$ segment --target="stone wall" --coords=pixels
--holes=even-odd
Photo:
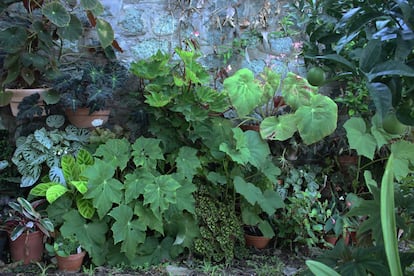
[[[271,66],[282,72],[289,70],[299,73],[303,73],[303,65],[298,56],[300,49],[300,42],[296,41],[291,32],[296,26],[290,26],[291,30],[287,30],[283,23],[292,11],[289,7],[289,1],[245,0],[234,1],[217,0],[149,0],[145,1],[129,0],[102,0],[108,14],[106,18],[112,25],[115,31],[116,38],[124,52],[118,53],[118,57],[124,64],[129,64],[133,61],[148,58],[158,50],[171,53],[175,47],[183,47],[185,41],[190,39],[197,40],[203,53],[202,62],[208,67],[215,70],[226,67],[230,64],[234,70],[240,67],[247,67],[257,72],[261,71],[265,65]]]

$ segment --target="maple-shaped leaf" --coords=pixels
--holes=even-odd
[[[126,175],[125,176],[124,184],[125,188],[125,203],[128,203],[127,204],[136,199],[145,192],[144,189],[148,184],[153,183],[154,183],[154,176],[148,171],[144,168],[136,168],[133,173],[130,173]]]
[[[231,157],[231,159],[239,164],[243,165],[247,164],[251,156],[250,155],[250,151],[248,147],[248,142],[244,132],[239,128],[232,128],[234,140],[230,142],[231,144],[224,142],[221,144],[219,149],[224,152]]]
[[[197,189],[195,185],[189,180],[185,181],[181,179],[181,185],[182,186],[177,189],[176,200],[176,208],[181,211],[187,210],[189,212],[193,214],[195,214],[195,200],[193,194]]]
[[[105,162],[111,163],[110,164],[115,167],[119,167],[122,171],[125,168],[130,158],[130,143],[124,138],[122,139],[109,139],[106,143],[99,146],[95,153],[95,155],[102,158]]]
[[[146,226],[142,224],[139,220],[133,218],[133,211],[130,206],[125,205],[121,205],[115,208],[108,214],[115,219],[115,221],[111,228],[115,244],[121,242],[121,252],[125,252],[126,256],[130,259],[134,259],[139,244],[144,243],[146,236],[145,229],[146,231]]]
[[[83,174],[85,176],[89,179],[89,185],[90,187],[88,191],[85,195],[85,198],[93,199],[93,204],[96,209],[98,214],[100,218],[103,218],[106,214],[112,207],[113,203],[119,204],[123,196],[123,184],[118,180],[114,177],[115,169],[111,164],[106,162],[102,160],[96,160],[95,164],[85,170]]]
[[[193,148],[187,147],[181,147],[179,151],[178,155],[176,159],[177,171],[180,174],[185,178],[191,180],[196,173],[197,169],[201,167],[201,163],[197,156],[197,150]]]
[[[172,203],[176,203],[176,195],[177,189],[182,186],[170,175],[162,175],[155,178],[155,182],[145,186],[144,200],[144,204],[149,204],[151,209],[154,213],[157,218],[161,218],[162,212],[168,209],[169,205]]]
[[[139,217],[138,218],[139,222],[146,227],[159,232],[160,234],[164,234],[163,223],[162,219],[156,217],[152,211],[148,208],[143,206],[142,202],[136,202],[136,203],[134,207],[134,214]]]
[[[63,236],[70,236],[75,235],[83,248],[87,251],[89,255],[93,260],[94,264],[99,265],[105,263],[105,254],[102,254],[102,250],[105,246],[106,240],[106,235],[108,231],[108,227],[104,220],[100,220],[96,221],[88,222],[83,218],[81,216],[77,211],[73,209],[67,213],[63,216],[64,222],[60,229]]]
[[[155,169],[157,164],[157,160],[164,160],[163,152],[160,146],[161,140],[153,138],[146,138],[142,136],[136,140],[132,147],[133,148],[132,157],[133,155],[133,160],[136,166],[141,166],[150,169]]]

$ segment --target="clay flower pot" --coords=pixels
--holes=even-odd
[[[96,111],[91,114],[89,114],[89,108],[78,108],[75,112],[71,109],[67,109],[66,108],[65,113],[70,123],[75,126],[79,128],[92,128],[99,127],[106,123],[108,120],[110,112],[110,110],[102,110]]]
[[[23,99],[24,98],[33,94],[38,93],[39,93],[40,97],[38,103],[41,107],[44,105],[43,100],[43,94],[49,90],[49,88],[40,88],[36,89],[5,89],[6,92],[10,92],[12,93],[12,97],[10,101],[10,106],[12,114],[12,115],[16,117],[18,113],[18,106]],[[45,111],[43,115],[47,114],[45,113]]]
[[[56,256],[57,260],[58,268],[60,271],[71,272],[78,272],[82,266],[83,260],[85,256],[85,251],[82,251],[82,252],[75,254],[70,255],[66,257],[58,256],[59,255]]]
[[[256,248],[257,249],[262,249],[266,247],[270,241],[272,239],[262,236],[257,236],[246,234],[245,235],[246,246],[252,246]]]
[[[13,262],[23,261],[25,265],[29,264],[32,262],[38,262],[42,260],[43,250],[44,250],[43,235],[42,231],[38,231],[31,233],[24,233],[18,238],[14,241],[10,241],[10,249],[11,257]]]

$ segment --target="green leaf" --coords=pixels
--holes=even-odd
[[[121,252],[125,252],[127,257],[131,260],[135,257],[139,244],[144,243],[146,236],[145,232],[146,228],[138,219],[133,219],[133,210],[129,206],[125,205],[120,205],[120,206],[113,208],[109,215],[115,219],[115,223],[112,225],[111,229],[113,233],[114,241],[115,244],[121,242]]]
[[[79,179],[80,171],[80,170],[76,163],[75,158],[71,155],[64,155],[61,159],[61,165],[64,176],[66,183],[70,182],[70,181]]]
[[[122,139],[109,139],[106,143],[99,146],[95,153],[95,157],[96,156],[102,157],[102,160],[114,167],[119,167],[121,170],[125,169],[130,158],[130,149],[131,151],[130,144],[125,137]]]
[[[232,105],[235,109],[239,117],[244,117],[248,115],[260,104],[262,96],[262,92],[260,87],[255,80],[254,75],[252,71],[246,68],[242,68],[230,77],[225,79],[223,84],[224,88],[230,99]]]
[[[318,56],[315,58],[319,59],[323,59],[327,60],[332,61],[341,65],[354,72],[356,71],[356,68],[353,63],[348,60],[342,56],[337,54],[326,54],[328,55]]]
[[[177,189],[176,200],[176,206],[178,210],[183,211],[185,210],[192,214],[195,214],[195,200],[193,194],[197,189],[197,187],[190,181],[186,181],[185,183],[181,183],[181,187]]]
[[[295,117],[299,133],[305,144],[309,145],[316,142],[321,140],[335,131],[337,123],[337,106],[335,102],[328,97],[321,95],[317,94],[311,98],[309,106],[301,106],[297,109],[295,113]]]
[[[168,175],[162,175],[155,178],[155,182],[151,185],[145,185],[144,196],[144,204],[149,204],[152,211],[157,218],[161,218],[162,213],[168,209],[170,204],[176,204],[176,195],[177,189],[181,187],[181,186],[172,176]]]
[[[60,183],[54,182],[48,182],[46,183],[41,183],[37,185],[33,188],[30,190],[30,194],[35,196],[44,197],[46,196],[46,193],[49,188],[55,185],[60,185]]]
[[[86,199],[81,196],[78,195],[76,198],[76,206],[81,216],[82,216],[87,219],[91,219],[95,213],[95,209],[93,205],[93,203],[91,199]]]
[[[239,128],[232,128],[234,140],[229,142],[230,143],[224,142],[220,145],[219,149],[229,155],[233,161],[237,162],[239,164],[243,164],[243,165],[247,164],[250,158],[250,151],[248,147],[247,141],[247,137],[246,137],[244,132]]]
[[[49,203],[53,203],[55,201],[67,192],[68,192],[68,189],[64,186],[60,184],[56,183],[57,184],[50,187],[49,188],[46,193],[46,198]]]
[[[260,127],[260,134],[263,139],[284,141],[292,137],[297,130],[297,127],[295,114],[286,114],[278,116],[267,117],[261,122]]]
[[[63,216],[64,222],[60,229],[63,236],[70,236],[75,235],[78,240],[84,249],[88,252],[89,256],[93,259],[93,263],[97,265],[103,264],[105,260],[105,255],[102,251],[105,246],[107,238],[108,227],[104,220],[88,222],[83,218],[80,215],[77,211],[73,209],[67,213]]]
[[[76,41],[82,36],[83,32],[83,28],[82,23],[75,15],[71,15],[69,24],[66,26],[57,30],[59,37],[63,38],[70,41]]]
[[[368,83],[367,84],[367,88],[369,92],[370,96],[374,103],[376,110],[377,114],[379,114],[381,118],[384,118],[387,113],[388,113],[392,106],[392,95],[391,91],[389,87],[383,83],[379,82],[370,82]]]
[[[123,194],[123,185],[120,181],[113,177],[115,173],[114,167],[110,164],[101,160],[96,160],[95,164],[85,170],[83,175],[89,179],[89,191],[85,194],[85,198],[92,199],[94,205],[97,210],[99,217],[103,218],[106,214],[112,207],[113,203],[119,204],[122,198]]]
[[[85,194],[88,190],[87,181],[76,181],[74,180],[69,182],[69,185],[73,185],[76,189],[76,190],[82,194]]]
[[[164,228],[163,222],[161,218],[157,218],[152,211],[148,208],[143,206],[141,202],[137,202],[135,205],[134,210],[134,214],[137,215],[140,222],[145,228],[147,227],[160,233],[160,234],[164,234],[164,231],[163,226]]]
[[[282,208],[285,206],[283,200],[278,192],[271,190],[268,189],[263,192],[263,197],[258,203],[261,207],[263,211],[264,211],[269,215],[273,215],[276,210],[277,209]]]
[[[42,11],[43,15],[47,18],[55,25],[59,27],[64,27],[69,25],[70,19],[70,15],[66,9],[62,4],[57,1],[53,1],[43,5]]]
[[[164,160],[163,152],[160,146],[161,140],[152,138],[147,138],[140,136],[135,142],[132,147],[133,151],[132,154],[135,165],[150,169],[155,169],[157,165],[157,160]]]
[[[395,214],[394,184],[393,165],[394,157],[394,153],[392,152],[387,162],[381,184],[381,216],[381,223],[383,234],[383,238],[385,250],[391,274],[392,275],[403,275],[399,255],[399,251],[397,235],[397,230]]]
[[[309,84],[306,79],[302,77],[291,72],[289,72],[283,81],[282,88],[282,95],[285,102],[295,110],[302,106],[311,106],[310,102],[312,97],[316,94],[318,88]]]
[[[410,167],[414,164],[414,146],[411,142],[405,141],[399,141],[391,145],[391,151],[393,154],[393,165],[392,169],[393,173],[397,180],[401,180],[408,175],[411,171]]]
[[[133,173],[130,173],[125,176],[124,187],[125,185],[125,203],[129,203],[137,199],[139,196],[144,194],[144,189],[146,185],[151,185],[154,181],[154,177],[150,172],[143,168],[136,168]]]
[[[244,179],[238,176],[237,175],[234,179],[234,183],[235,191],[240,194],[252,205],[253,205],[263,199],[263,195],[261,190],[253,184],[249,182],[244,181]]]
[[[373,67],[371,71],[365,75],[371,83],[375,78],[385,76],[395,76],[402,77],[400,76],[409,77],[414,77],[414,69],[404,63],[405,62],[393,60],[388,60]]]
[[[341,276],[337,272],[328,266],[320,262],[315,261],[311,260],[306,260],[306,264],[315,276]]]
[[[367,131],[365,122],[362,118],[352,117],[344,124],[344,128],[346,129],[348,141],[351,149],[355,149],[359,155],[363,155],[373,161],[375,151],[377,146],[375,138],[369,133]]]
[[[264,220],[261,220],[258,225],[259,230],[260,230],[264,237],[271,238],[273,238],[275,235],[273,228],[268,221]]]
[[[98,35],[98,37],[102,47],[105,48],[111,45],[114,40],[114,32],[110,24],[106,21],[102,19],[98,18],[96,20],[96,27]]]
[[[197,169],[201,168],[201,163],[197,156],[198,151],[196,149],[184,146],[180,148],[178,155],[176,159],[177,171],[180,174],[185,178],[191,180],[196,173],[197,173]]]
[[[91,10],[95,9],[99,2],[97,1],[99,0],[80,0],[81,7],[86,10]]]
[[[1,31],[0,32],[0,48],[4,51],[8,53],[16,53],[20,51],[26,44],[27,35],[26,30],[24,27],[18,26],[13,27],[7,28]]]

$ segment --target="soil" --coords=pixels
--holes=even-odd
[[[283,250],[274,247],[270,247],[260,250],[253,248],[249,248],[249,256],[240,260],[235,260],[231,265],[219,264],[213,264],[209,262],[197,260],[189,257],[185,259],[172,262],[161,263],[155,266],[133,269],[129,268],[111,267],[103,266],[95,267],[91,265],[85,264],[79,273],[70,273],[58,271],[55,265],[51,262],[26,265],[22,265],[18,263],[0,264],[0,275],[10,276],[29,275],[40,275],[81,276],[92,275],[96,276],[113,275],[127,275],[186,275],[190,276],[201,275],[220,275],[229,276],[238,275],[242,276],[267,275],[298,275],[298,273],[306,269],[305,260],[311,257],[312,253],[308,252],[304,256],[303,252],[299,253]]]

